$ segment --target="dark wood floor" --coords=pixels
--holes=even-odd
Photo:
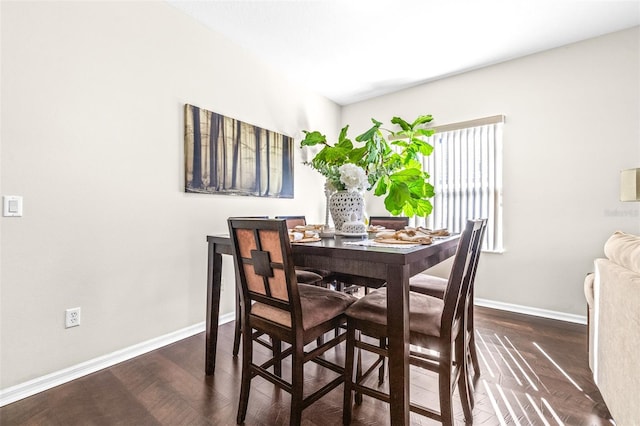
[[[204,375],[204,335],[200,334],[39,394],[0,408],[0,425],[14,425],[234,425],[235,421],[240,381],[240,360],[231,356],[233,322],[220,327],[216,374],[212,378]],[[475,393],[474,424],[483,425],[609,425],[613,423],[599,393],[592,380],[588,364],[586,326],[476,307],[477,338],[482,374]],[[273,385],[259,378],[253,380],[246,425],[274,425],[289,424],[289,397],[287,393],[275,390]],[[336,425],[341,423],[342,385],[303,411],[303,425]],[[389,423],[387,404],[365,397],[363,404],[354,410],[354,425],[380,425]],[[434,402],[437,409],[436,381],[432,374],[412,369],[412,397]],[[304,369],[311,387],[332,374],[312,365]],[[412,425],[438,424],[431,420],[411,413]],[[344,347],[339,346],[339,351],[330,353],[342,360]],[[461,410],[457,409],[457,423],[463,424]]]

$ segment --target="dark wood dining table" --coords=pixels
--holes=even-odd
[[[388,346],[389,362],[390,420],[392,425],[409,425],[409,413],[409,278],[441,262],[454,255],[459,241],[459,234],[436,240],[430,245],[383,247],[344,244],[355,239],[343,237],[323,238],[320,242],[291,244],[295,265],[330,270],[335,272],[387,280],[387,295],[389,338]],[[214,375],[221,286],[222,254],[232,254],[232,245],[228,235],[207,235],[208,252],[205,369],[207,375]]]

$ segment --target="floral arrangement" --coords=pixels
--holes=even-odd
[[[429,175],[423,171],[419,156],[429,156],[434,148],[422,138],[433,135],[434,130],[423,127],[432,120],[432,115],[422,115],[410,123],[399,117],[395,117],[390,121],[401,128],[397,132],[382,128],[382,123],[372,118],[373,127],[354,139],[364,145],[357,146],[347,137],[348,125],[342,128],[337,142],[331,146],[327,141],[326,137],[318,131],[304,131],[305,137],[301,142],[301,147],[324,145],[311,161],[305,162],[327,178],[327,186],[339,190],[348,190],[353,191],[374,189],[375,196],[385,196],[384,206],[392,215],[426,216],[432,212],[432,206],[429,200],[434,194],[433,187],[428,181]],[[389,140],[384,136],[383,131],[388,134]]]

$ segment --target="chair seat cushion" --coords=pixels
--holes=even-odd
[[[410,290],[413,291],[442,299],[444,299],[444,294],[447,288],[448,280],[446,279],[426,274],[418,274],[410,279]]]
[[[443,300],[430,296],[418,293],[410,292],[410,309],[409,318],[411,335],[416,334],[427,336],[440,337],[441,318],[444,307]],[[365,321],[380,325],[386,326],[387,322],[387,288],[383,288],[372,292],[353,303],[346,311],[346,315],[350,318],[354,318],[361,321]]]
[[[318,284],[323,281],[323,277],[316,273],[308,270],[296,268],[295,273],[296,271],[297,282],[304,284]]]
[[[323,278],[331,277],[334,273],[331,271],[322,269],[307,267],[296,267],[296,270],[302,270],[314,273],[319,275]]]
[[[298,284],[302,314],[303,329],[308,330],[316,326],[332,319],[344,313],[348,306],[349,306],[357,300],[354,296],[341,292],[307,284]],[[258,316],[269,320],[289,328],[291,327],[291,314],[287,311],[282,310],[262,303],[254,303],[251,310],[252,315]]]

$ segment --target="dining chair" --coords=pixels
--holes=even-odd
[[[469,341],[468,348],[468,353],[473,369],[473,381],[476,383],[480,376],[480,370],[475,339],[474,312],[474,299],[475,277],[481,252],[482,242],[483,236],[486,229],[486,219],[480,238],[480,243],[474,247],[475,252],[471,255],[474,260],[473,271],[471,278],[470,300],[466,320],[467,337]],[[420,293],[443,299],[448,281],[447,279],[427,274],[419,274],[410,278],[410,290]]]
[[[287,224],[287,229],[292,229],[296,227],[297,226],[304,226],[307,224],[305,215],[299,215],[297,216],[275,216],[276,219],[285,219]]]
[[[234,357],[238,356],[241,339],[242,329],[242,319],[239,286],[236,284],[236,299],[235,320],[234,337],[233,350],[232,352]],[[315,271],[302,268],[297,268],[296,271],[297,281],[300,283],[318,285],[324,285],[325,277]],[[268,216],[251,216],[249,217],[242,217],[249,219],[268,219]],[[239,279],[236,272],[236,281],[239,282]]]
[[[402,230],[409,225],[409,217],[393,216],[370,216],[369,221],[369,226],[382,226],[390,230]]]
[[[322,354],[346,339],[343,333],[318,346],[314,343],[308,352],[305,347],[327,332],[344,324],[346,319],[343,311],[356,300],[351,295],[317,286],[297,283],[292,253],[285,221],[272,219],[239,219],[229,218],[228,223],[233,248],[235,265],[239,273],[241,287],[243,352],[240,396],[236,421],[241,424],[246,417],[252,379],[258,375],[291,394],[290,425],[300,425],[302,410],[342,383],[344,379],[344,367],[322,358]],[[339,374],[310,395],[304,396],[304,363],[312,361]],[[258,363],[254,361],[253,345],[258,335],[268,335],[273,343],[272,357],[265,362]],[[281,376],[281,361],[291,355],[291,378],[288,382]],[[281,342],[289,343],[290,347],[281,351]]]
[[[410,278],[410,290],[423,294],[443,299],[448,282],[448,279],[427,274],[421,273]],[[466,320],[467,337],[469,341],[468,350],[468,357],[473,367],[473,383],[477,382],[480,376],[480,369],[475,341],[474,312],[474,297],[473,290],[475,286],[472,282],[470,298]],[[473,265],[473,275],[471,279],[474,282],[481,250],[481,244],[474,247],[475,251],[472,256],[475,261],[475,265]],[[381,383],[383,381],[385,364],[383,362],[380,367],[379,377]],[[486,224],[482,229],[481,242],[486,228]],[[471,402],[473,407],[473,393],[470,393],[472,399]]]
[[[443,299],[409,291],[409,343],[420,350],[410,350],[409,359],[410,364],[438,373],[440,412],[415,403],[410,402],[410,410],[449,425],[453,425],[453,394],[457,385],[466,421],[472,420],[472,406],[466,356],[468,340],[465,328],[465,317],[468,311],[469,298],[472,291],[474,270],[476,263],[474,257],[475,247],[480,245],[486,220],[470,220],[462,233],[454,259],[452,270]],[[388,357],[386,347],[371,344],[362,339],[356,340],[356,330],[362,335],[386,341],[391,331],[387,327],[387,298],[386,287],[372,292],[357,301],[347,309],[347,355],[346,359],[343,416],[344,424],[350,424],[353,393],[370,396],[386,402],[390,402],[390,396],[377,389],[365,385],[365,381],[377,366],[378,360],[363,374],[358,373],[354,380],[354,353],[356,348]],[[389,362],[402,362],[390,358]]]

